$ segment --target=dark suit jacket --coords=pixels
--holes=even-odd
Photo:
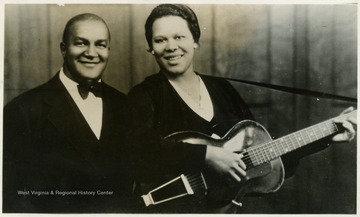
[[[132,181],[126,158],[127,154],[122,142],[123,122],[123,111],[125,100],[125,95],[103,83],[103,122],[100,140],[98,140],[61,82],[58,73],[54,78],[42,85],[21,95],[5,106],[4,111],[4,134],[3,206],[3,212],[35,212],[64,213],[71,212],[78,213],[89,212],[130,212],[131,200]],[[94,196],[81,194],[85,191],[96,191]],[[100,195],[100,191],[109,192]]]

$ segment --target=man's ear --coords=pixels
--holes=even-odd
[[[64,42],[61,42],[60,45],[60,49],[63,57],[65,57],[66,50],[66,46]]]

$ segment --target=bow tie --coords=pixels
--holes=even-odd
[[[84,85],[80,84],[77,86],[78,88],[79,93],[82,98],[82,99],[86,99],[88,96],[89,92],[91,92],[97,97],[102,97],[102,86],[101,82],[96,83],[91,85]]]

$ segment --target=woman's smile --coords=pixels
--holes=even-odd
[[[178,64],[184,55],[183,54],[181,55],[172,55],[164,56],[164,59],[166,59],[169,65],[170,64]]]
[[[167,16],[157,19],[154,23],[152,28],[153,32],[153,49],[156,60],[161,68],[167,73],[176,74],[193,73],[193,64],[194,48],[195,42],[188,26],[187,22],[183,18],[176,16]]]

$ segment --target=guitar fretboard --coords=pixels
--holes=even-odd
[[[336,133],[340,130],[335,122],[333,118],[282,137],[281,138],[264,143],[252,146],[242,152],[244,155],[243,160],[247,166],[247,169],[258,166],[277,158],[287,153],[326,137]],[[154,205],[188,195],[207,192],[208,186],[206,178],[202,172],[198,172],[198,173],[182,175],[152,190],[147,194],[142,196],[143,199],[146,206]],[[193,138],[197,139],[201,138],[193,135],[189,136],[190,135],[185,136],[181,134],[175,134],[178,135],[182,135],[183,138]],[[351,112],[341,116],[350,116],[357,111],[355,110]],[[235,130],[241,130],[243,129],[234,127]],[[265,189],[269,191],[274,189]],[[225,191],[227,195],[230,192]]]
[[[252,166],[256,166],[262,164],[271,160],[279,157],[287,153],[297,149],[311,143],[326,137],[340,131],[336,125],[333,121],[333,119],[330,119],[299,131],[290,134],[280,138],[258,146],[250,147],[247,151],[247,156],[251,162]],[[354,111],[343,115],[346,116],[351,115]]]

